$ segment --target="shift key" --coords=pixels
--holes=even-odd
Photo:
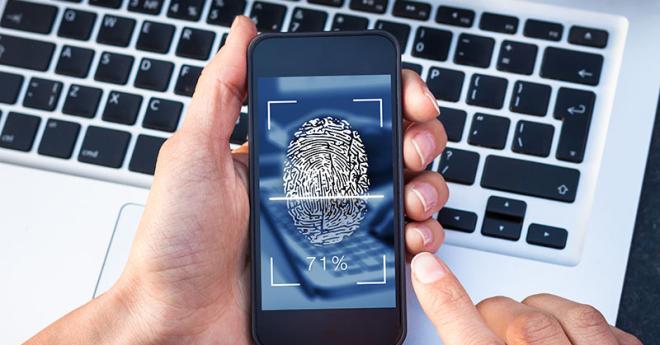
[[[486,159],[481,182],[481,187],[565,202],[574,202],[576,195],[580,175],[579,170],[529,161],[490,155]]]

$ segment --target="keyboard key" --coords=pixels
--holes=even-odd
[[[334,16],[331,31],[355,31],[366,30],[370,21],[367,18],[349,15],[339,13]]]
[[[554,227],[534,223],[529,225],[526,241],[530,244],[559,249],[565,248],[568,235],[568,233],[565,229]]]
[[[225,0],[211,0],[211,7],[207,19],[207,23],[215,25],[230,27],[235,17],[244,13],[246,5],[246,0],[233,0],[229,1]]]
[[[439,61],[446,61],[447,59],[450,46],[452,39],[452,34],[450,31],[435,29],[424,27],[419,27],[416,32],[412,53],[413,56],[428,59]]]
[[[123,47],[127,47],[129,45],[136,22],[134,19],[127,18],[109,15],[104,15],[97,37],[97,42],[104,44]]]
[[[540,73],[542,77],[547,78],[589,85],[598,85],[603,63],[603,56],[601,55],[575,51],[551,47],[545,49]]]
[[[0,47],[2,47],[2,54],[0,54],[0,64],[16,67],[40,71],[46,71],[50,63],[55,45],[51,43],[12,36],[4,34],[0,36]]]
[[[183,106],[183,104],[179,102],[157,98],[152,98],[148,103],[142,126],[146,128],[169,132],[174,132],[177,127]]]
[[[398,17],[421,20],[427,20],[429,17],[432,9],[430,4],[416,1],[400,0],[395,1],[392,13],[394,16]]]
[[[490,196],[487,203],[486,210],[487,216],[498,217],[504,217],[508,218],[522,222],[525,216],[527,206],[524,201],[494,196]]]
[[[194,92],[197,81],[201,73],[202,69],[201,67],[190,66],[188,65],[183,65],[180,70],[176,85],[174,90],[175,94],[187,96],[192,96]]]
[[[388,0],[351,0],[349,6],[351,9],[361,11],[380,14],[385,13],[388,4]]]
[[[8,0],[6,4],[5,9],[0,22],[0,26],[23,31],[46,34],[50,33],[56,16],[58,11],[57,7],[49,5],[19,0]]]
[[[471,81],[466,102],[471,105],[473,105],[495,109],[501,109],[503,105],[507,87],[508,81],[503,78],[477,74],[472,74]]]
[[[255,23],[259,32],[277,32],[281,31],[286,11],[286,7],[282,5],[279,5],[258,1],[253,4],[250,17]]]
[[[576,195],[580,174],[579,170],[511,158],[490,155],[486,159],[481,181],[481,187],[532,196],[566,202],[574,202]]]
[[[30,81],[23,101],[23,106],[42,110],[51,111],[55,109],[63,86],[62,82],[32,77]]]
[[[389,32],[397,39],[402,55],[406,50],[407,43],[410,32],[410,25],[380,20],[375,23],[374,29],[383,30]]]
[[[122,6],[123,0],[89,0],[89,4],[95,6],[118,9]]]
[[[465,111],[457,109],[444,107],[440,107],[440,114],[438,118],[442,123],[444,127],[447,134],[448,140],[454,142],[458,142],[461,140],[464,128],[467,115]]]
[[[497,69],[503,71],[521,74],[531,75],[533,72],[538,48],[536,45],[504,40],[501,45],[499,55],[497,62]]]
[[[191,21],[199,21],[204,5],[204,0],[171,0],[168,9],[167,16],[173,18]]]
[[[88,163],[113,168],[120,168],[124,160],[131,135],[127,132],[92,126],[88,126],[78,158],[80,162]]]
[[[166,138],[155,137],[146,135],[139,135],[136,142],[132,157],[129,163],[129,169],[130,171],[153,175],[155,170],[156,163],[159,151]]]
[[[548,157],[551,148],[554,132],[554,127],[550,125],[527,121],[519,121],[515,129],[512,147],[512,151],[541,157]]]
[[[437,23],[445,24],[462,27],[471,27],[473,24],[475,13],[474,11],[465,9],[445,6],[439,6],[438,11],[435,18]]]
[[[130,11],[135,12],[155,15],[160,14],[163,4],[164,0],[129,0],[128,9]]]
[[[317,4],[335,7],[339,7],[343,6],[344,2],[344,0],[308,0],[309,3]]]
[[[563,87],[559,89],[555,105],[554,114],[555,118],[562,119],[562,126],[556,155],[557,159],[573,162],[582,162],[584,157],[595,100],[596,95],[593,92],[573,89]]]
[[[100,61],[97,68],[94,79],[99,81],[122,85],[126,84],[135,58],[131,56],[119,54],[104,52],[101,55]]]
[[[93,27],[97,16],[95,13],[86,11],[71,9],[65,9],[58,32],[58,36],[68,38],[86,41],[90,38]]]
[[[108,96],[102,118],[105,121],[130,125],[135,124],[140,108],[142,101],[142,96],[138,95],[115,91],[111,91]]]
[[[328,16],[325,12],[301,8],[295,8],[290,22],[289,28],[288,32],[312,32],[323,31]]]
[[[468,34],[460,34],[454,58],[454,62],[458,64],[478,67],[487,68],[490,64],[492,54],[495,41],[492,38]]]
[[[24,80],[24,77],[21,75],[10,73],[0,71],[0,103],[15,104],[17,100],[20,91]]]
[[[87,77],[94,55],[94,51],[91,49],[69,46],[63,46],[55,71],[57,74],[66,75],[79,78],[83,78]]]
[[[563,28],[562,24],[543,21],[532,19],[528,19],[525,24],[524,31],[524,35],[528,37],[541,39],[553,41],[560,41],[563,33]]]
[[[447,147],[442,153],[438,171],[443,176],[446,181],[468,185],[472,185],[475,181],[479,159],[479,154],[474,152],[468,151]]]
[[[147,89],[162,92],[167,90],[174,66],[174,64],[170,62],[152,59],[143,58],[140,64],[135,80],[134,85],[139,88]]]
[[[92,118],[95,116],[102,93],[101,89],[72,84],[69,88],[62,110],[64,114],[79,116],[87,118]]]
[[[484,221],[482,227],[482,234],[488,236],[517,241],[519,239],[526,210],[526,203],[522,201],[493,196],[488,199]]]
[[[201,60],[207,60],[211,51],[212,46],[215,39],[215,33],[211,31],[202,30],[185,27],[182,31],[176,51],[177,56]]]
[[[415,71],[417,74],[421,76],[422,74],[422,66],[418,64],[406,62],[402,62],[402,67],[403,69],[407,69]]]
[[[435,67],[431,67],[428,73],[428,76],[426,82],[428,87],[437,99],[452,102],[457,102],[460,98],[463,83],[465,76],[465,72]]]
[[[570,29],[568,38],[569,42],[574,44],[599,48],[604,48],[607,44],[609,35],[607,31],[598,29],[584,27],[578,26],[572,26]]]
[[[481,16],[479,27],[482,30],[502,33],[513,34],[517,32],[519,21],[516,17],[486,12],[484,12]]]
[[[71,158],[81,125],[76,123],[53,119],[49,119],[46,124],[38,150],[38,154],[65,159]]]
[[[248,115],[245,113],[240,113],[239,118],[238,116],[237,122],[233,130],[230,139],[230,143],[240,145],[246,142],[247,139],[249,122]]]
[[[514,84],[513,91],[509,109],[513,112],[539,116],[544,116],[547,112],[551,91],[551,87],[547,85],[523,81],[518,81]]]
[[[468,143],[472,145],[497,149],[502,149],[506,146],[506,141],[510,124],[510,120],[507,118],[498,116],[479,113],[474,114],[468,139]]]
[[[173,36],[175,29],[173,25],[166,24],[149,21],[144,21],[141,28],[136,45],[136,49],[164,54],[168,52]]]
[[[10,112],[7,117],[4,127],[0,136],[0,147],[27,152],[31,150],[41,119],[36,116],[12,112]]]
[[[509,240],[513,241],[517,241],[520,237],[522,227],[522,223],[510,220],[506,218],[501,218],[489,217],[487,214],[483,221],[481,233],[486,236]]]
[[[445,230],[455,230],[469,233],[474,232],[476,227],[477,217],[476,213],[456,209],[445,207],[438,212],[437,219]]]

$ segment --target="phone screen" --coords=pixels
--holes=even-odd
[[[396,151],[393,128],[394,101],[392,76],[388,74],[364,75],[274,76],[256,77],[253,134],[258,137],[257,156],[259,215],[254,221],[259,222],[258,251],[261,303],[261,310],[347,309],[356,308],[397,308],[396,254],[394,242],[396,209],[395,199]]]

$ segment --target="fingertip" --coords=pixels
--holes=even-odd
[[[409,70],[402,70],[403,90],[403,103],[404,117],[411,121],[424,122],[429,121],[438,116],[440,111],[435,97],[428,88],[426,84],[416,72]]]
[[[422,252],[416,255],[415,255],[411,262],[411,268],[415,280],[425,285],[435,283],[447,275],[448,271],[447,267],[434,255],[428,252]]]

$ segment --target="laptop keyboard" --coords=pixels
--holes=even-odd
[[[139,186],[149,187],[159,147],[180,124],[203,66],[223,44],[235,15],[248,14],[262,32],[288,31],[295,32],[379,29],[392,33],[401,46],[404,67],[417,71],[425,80],[441,106],[441,116],[450,142],[443,155],[427,168],[439,171],[449,183],[452,196],[446,208],[436,215],[447,231],[447,243],[511,255],[569,265],[578,264],[600,164],[627,26],[619,17],[516,1],[488,5],[478,2],[436,2],[381,0],[233,1],[213,0],[71,0],[67,2],[7,0],[2,11],[0,30],[0,161]],[[233,147],[247,141],[247,115],[243,112],[231,137]]]

